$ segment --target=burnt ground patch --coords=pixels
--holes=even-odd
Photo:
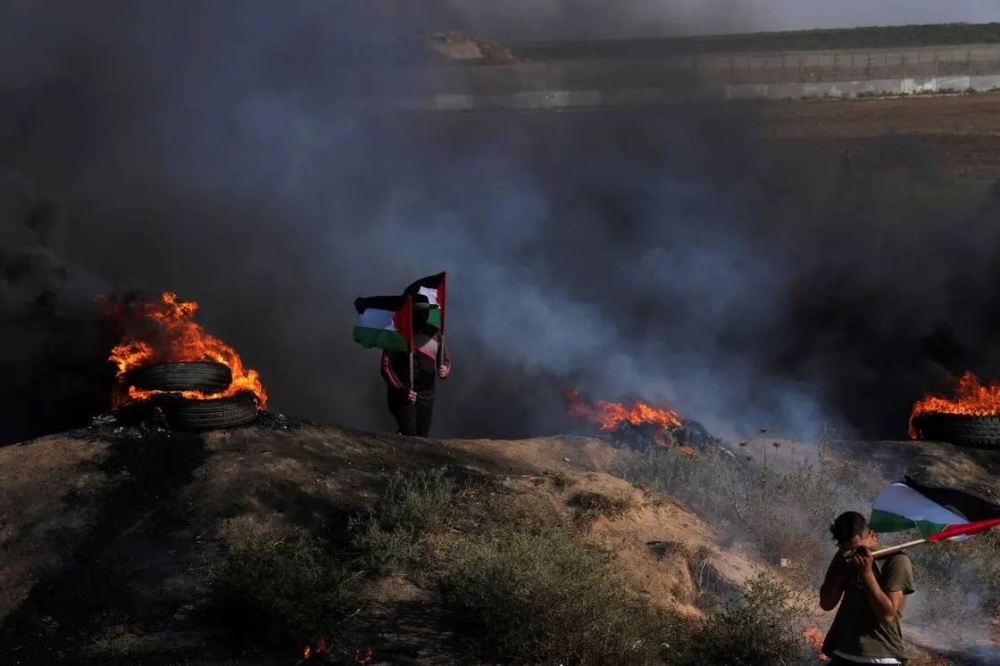
[[[139,434],[102,427],[111,432],[75,433],[82,438],[98,436],[111,441],[108,455],[96,466],[110,479],[110,487],[98,497],[69,499],[86,504],[94,519],[78,546],[61,554],[61,566],[38,580],[27,598],[6,619],[0,629],[2,663],[21,664],[52,663],[88,663],[81,653],[97,636],[98,630],[110,626],[125,626],[141,634],[183,630],[183,622],[176,616],[186,600],[171,598],[163,582],[195,566],[191,559],[198,536],[191,527],[192,509],[181,499],[182,491],[208,456],[204,442],[198,435],[151,430]]]

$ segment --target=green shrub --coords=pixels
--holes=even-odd
[[[225,523],[222,534],[223,553],[219,561],[210,568],[209,575],[217,596],[223,621],[230,630],[267,642],[298,642],[318,636],[332,636],[335,625],[357,608],[360,590],[354,579],[321,544],[304,530],[296,528],[275,529],[241,518]]]
[[[493,663],[542,664],[660,664],[659,646],[669,625],[664,617],[643,605],[635,603],[628,597],[626,584],[611,562],[613,556],[585,545],[579,538],[558,531],[543,536],[509,531],[483,543],[466,543],[444,574],[441,584],[442,596],[463,637],[469,640],[474,652]]]
[[[364,513],[352,520],[351,529],[355,531],[354,545],[361,551],[365,566],[382,575],[399,573],[419,556],[420,539],[426,534],[442,528],[457,516],[456,494],[460,486],[441,468],[407,474],[397,472],[389,477],[384,490],[375,501],[367,507]]]
[[[672,652],[673,662],[685,666],[744,666],[814,664],[815,656],[807,647],[801,632],[810,607],[807,601],[777,579],[763,573],[748,581],[741,596],[711,614],[702,628],[678,650]]]

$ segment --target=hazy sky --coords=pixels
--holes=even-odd
[[[919,23],[1000,21],[1000,0],[955,0],[948,2],[934,2],[918,0],[844,0],[837,2],[817,0],[522,0],[449,0],[450,4],[471,22],[470,29],[503,33],[496,37],[516,38],[528,30],[527,38],[562,37],[592,38],[691,34],[756,30],[779,30]]]

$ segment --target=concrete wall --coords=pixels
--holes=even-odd
[[[750,84],[716,85],[693,88],[675,87],[624,89],[531,91],[502,94],[473,94],[457,93],[420,97],[413,97],[398,101],[398,105],[405,110],[447,112],[472,111],[518,111],[651,106],[711,99],[758,99],[777,100],[784,99],[855,98],[861,96],[878,96],[943,93],[973,90],[982,92],[1000,90],[1000,75],[919,79],[888,79],[868,81],[848,81],[821,83]]]
[[[855,51],[811,51],[765,54],[722,54],[654,59],[617,59],[544,62],[499,66],[458,65],[416,70],[407,75],[412,87],[399,91],[404,108],[429,110],[526,109],[594,107],[668,103],[706,98],[747,99],[805,99],[993,90],[1000,89],[1000,44]]]

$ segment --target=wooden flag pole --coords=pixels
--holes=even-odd
[[[913,547],[933,542],[926,539],[920,539],[898,545],[881,549],[872,553],[873,558],[878,559],[901,551]]]
[[[408,295],[409,319],[409,327],[410,327],[408,344],[409,352],[409,391],[415,391],[415,382],[414,378],[415,372],[414,343],[414,320],[413,297]],[[418,422],[417,415],[417,405],[415,401],[410,407],[410,411],[412,415],[412,432],[416,435]]]

